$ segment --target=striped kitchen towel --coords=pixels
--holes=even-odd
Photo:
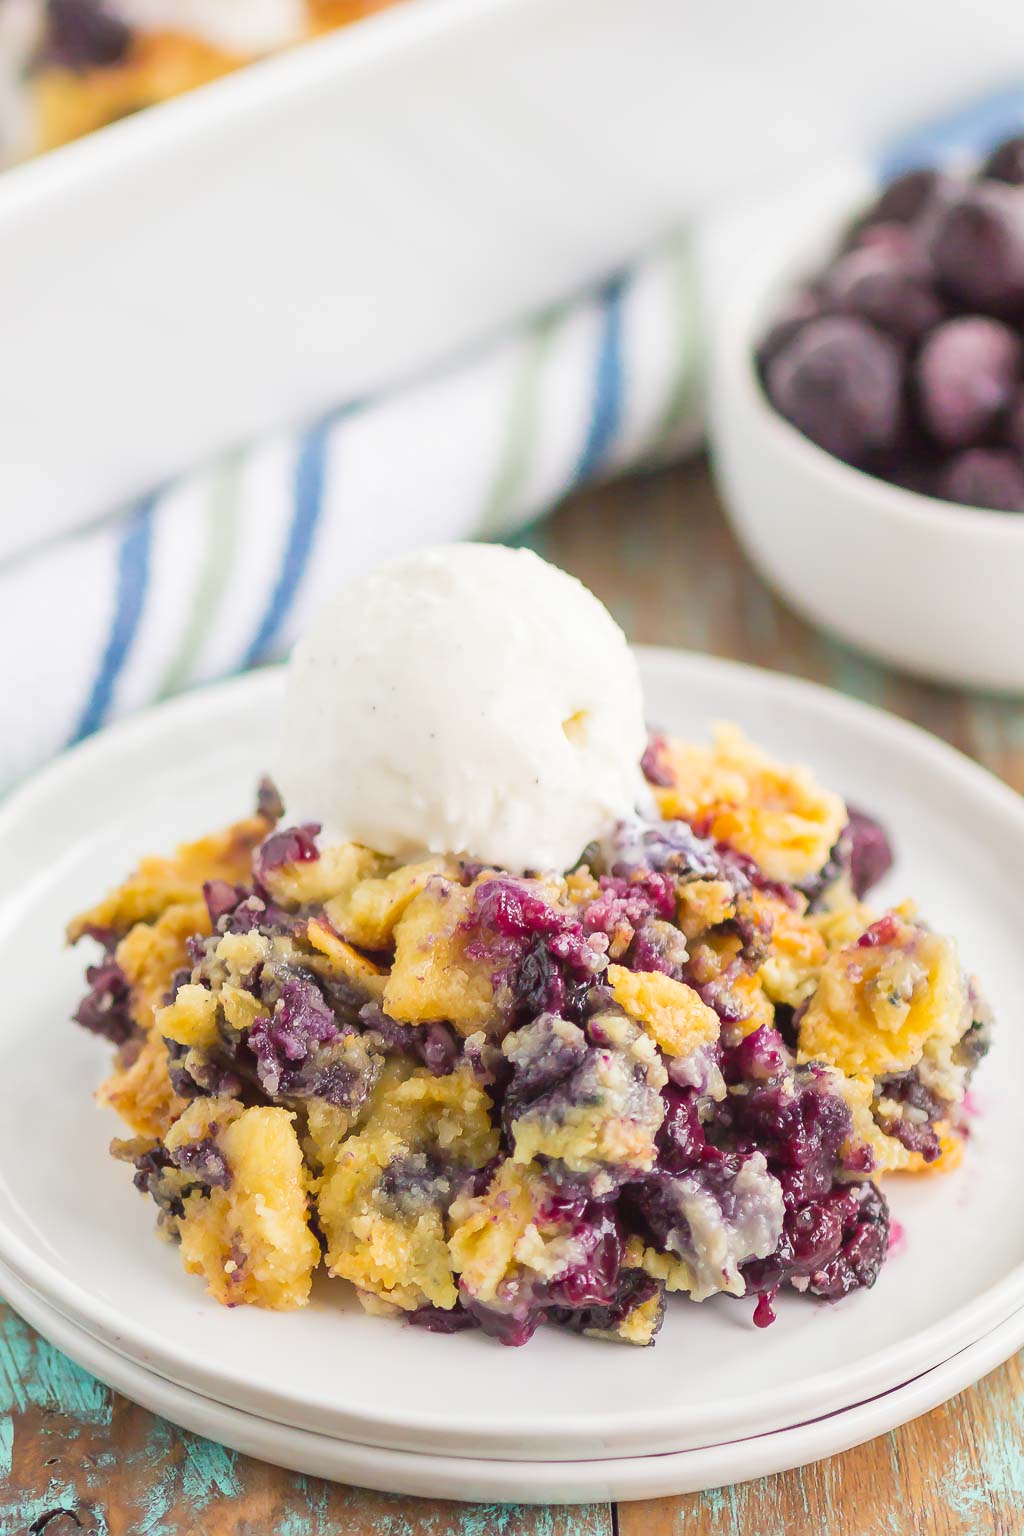
[[[700,438],[700,377],[697,303],[690,242],[680,235],[601,291],[576,299],[440,374],[380,399],[348,407],[300,432],[282,432],[179,481],[117,516],[0,564],[0,652],[5,658],[0,720],[0,792],[65,746],[144,704],[285,654],[313,608],[345,579],[406,548],[454,539],[510,537],[580,483],[632,465],[669,457]]]

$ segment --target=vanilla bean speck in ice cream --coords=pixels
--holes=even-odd
[[[324,843],[348,839],[404,859],[425,851],[468,855],[515,872],[564,869],[575,862],[587,844],[647,801],[639,763],[647,740],[638,667],[623,633],[599,600],[581,583],[528,550],[461,543],[402,557],[341,589],[297,644],[289,668],[283,726],[274,772],[291,822],[320,821]]]

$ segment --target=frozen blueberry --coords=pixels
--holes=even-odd
[[[979,175],[982,179],[992,179],[1015,185],[1024,184],[1024,135],[1011,138],[998,145],[990,154],[981,167]]]
[[[1024,511],[1024,469],[1018,456],[1009,449],[974,448],[958,454],[949,461],[939,479],[939,495],[952,502],[1000,511]]]
[[[930,232],[929,252],[941,284],[958,302],[986,314],[1004,315],[1018,311],[1024,303],[1024,190],[990,181],[966,188],[935,213]]]
[[[820,317],[825,311],[825,306],[821,293],[809,287],[797,291],[787,302],[762,340],[757,352],[758,366],[763,372],[774,358],[797,334],[808,321]],[[656,784],[659,779],[652,779]]]
[[[869,225],[859,230],[846,247],[849,252],[871,249],[899,259],[921,265],[926,268],[930,267],[922,232],[915,226],[893,222]]]
[[[903,174],[888,183],[871,206],[855,221],[850,238],[856,240],[867,229],[875,226],[896,224],[909,225],[916,221],[944,187],[946,178],[942,174],[931,168],[919,168]]]
[[[1021,342],[1005,324],[985,316],[973,315],[951,319],[936,327],[923,343],[914,372],[919,409],[927,429],[940,444],[951,448],[972,446],[981,442],[1014,398],[1021,370]]]
[[[904,255],[874,244],[852,250],[838,262],[827,278],[827,292],[834,305],[843,312],[861,316],[897,339],[913,341],[938,324],[944,315],[944,306],[933,286],[928,264],[917,247]]]
[[[920,456],[911,455],[906,457],[895,457],[887,466],[883,477],[895,485],[918,494],[929,496],[936,495],[937,472],[935,467]]]
[[[866,322],[854,316],[828,316],[809,322],[769,364],[766,375],[767,392],[777,409],[797,428],[826,451],[855,465],[867,461],[875,451],[891,447],[900,431],[902,374],[900,351],[895,343]]]
[[[1003,436],[1008,445],[1013,448],[1019,453],[1024,454],[1024,388],[1020,388],[1017,392],[1008,410],[1005,423]]]

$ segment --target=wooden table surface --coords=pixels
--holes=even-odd
[[[386,1496],[320,1482],[246,1459],[157,1419],[86,1375],[0,1304],[0,1536],[69,1536],[80,1531],[105,1536],[330,1536],[734,1536],[1020,1536],[1024,1529],[1024,1387],[1021,1355],[949,1404],[861,1448],[802,1470],[708,1493],[648,1502],[563,1509],[522,1506],[469,1506]],[[909,717],[975,756],[1019,789],[1024,789],[1024,707],[920,685],[894,675],[815,633],[776,602],[741,558],[725,525],[703,466],[695,464],[582,493],[528,539],[535,547],[585,580],[608,604],[634,640],[689,647],[805,675]]]

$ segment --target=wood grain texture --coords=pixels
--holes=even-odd
[[[0,1536],[258,1536],[614,1536],[782,1536],[1020,1536],[1024,1529],[1024,1375],[1018,1358],[951,1403],[866,1446],[802,1470],[704,1494],[631,1504],[570,1509],[464,1505],[384,1496],[282,1472],[174,1428],[111,1392],[52,1349],[7,1308],[0,1308]],[[899,677],[817,634],[773,599],[739,554],[722,518],[704,467],[698,463],[582,493],[524,541],[580,576],[606,601],[633,639],[709,651],[823,681],[916,721],[976,757],[1024,791],[1024,707],[1003,701],[954,693]]]

